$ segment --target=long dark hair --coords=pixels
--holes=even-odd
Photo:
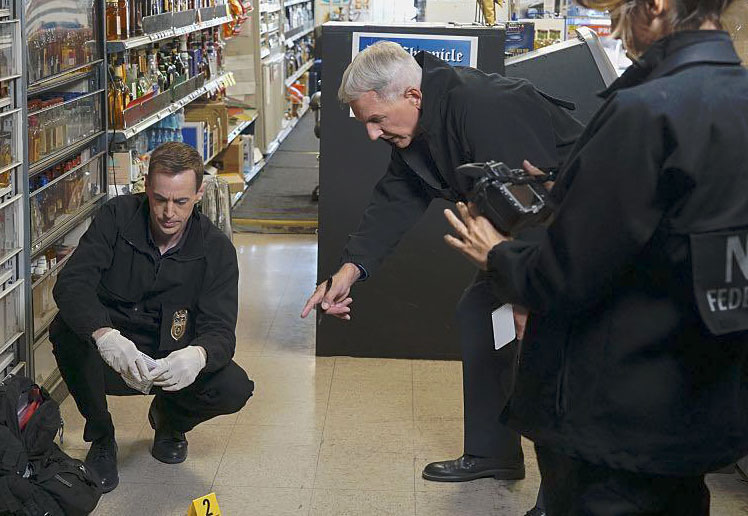
[[[696,30],[706,22],[710,22],[718,28],[722,28],[721,17],[734,0],[672,0],[668,15],[668,23],[671,31]],[[646,18],[646,7],[649,0],[575,0],[581,5],[588,8],[599,10],[606,10],[610,12],[614,28],[614,36],[620,38],[628,49],[634,49],[632,25]]]

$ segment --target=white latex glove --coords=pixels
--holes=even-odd
[[[207,355],[204,349],[198,346],[187,346],[189,347],[174,351],[163,359],[156,360],[156,368],[150,372],[150,376],[153,380],[154,385],[160,387],[165,391],[178,391],[192,384],[200,372],[206,365]]]
[[[148,369],[142,357],[140,352],[131,340],[121,335],[119,331],[115,329],[111,329],[95,340],[98,349],[101,356],[106,363],[119,374],[124,374],[128,373],[139,382],[148,377]]]

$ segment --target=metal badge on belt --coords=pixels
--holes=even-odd
[[[188,319],[188,309],[182,309],[174,312],[173,319],[171,329],[171,335],[173,339],[177,341],[181,339],[184,335],[186,331]]]
[[[748,229],[690,235],[695,296],[702,319],[713,335],[721,335],[733,332],[748,330]]]

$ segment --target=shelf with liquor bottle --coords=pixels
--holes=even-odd
[[[10,0],[0,0],[0,19],[4,19],[12,17],[12,8],[13,2]]]
[[[204,95],[214,93],[232,83],[234,74],[223,71],[223,42],[218,28],[213,28],[157,43],[152,48],[127,51],[114,55],[110,67],[110,79],[108,92],[109,124],[114,142],[123,143],[177,112],[186,105]]]
[[[67,239],[82,223],[90,218],[106,199],[106,103],[107,99],[105,57],[105,0],[31,0],[17,3],[24,11],[22,32],[26,38],[25,58],[20,61],[24,68],[21,74],[26,80],[26,108],[23,131],[26,153],[23,178],[26,269],[30,276],[26,281],[27,315],[26,329],[29,337],[26,352],[27,374],[38,379],[40,384],[52,377],[46,362],[40,362],[38,371],[35,362],[34,343],[46,330],[56,311],[51,294],[61,260],[52,259],[52,250],[56,243]]]
[[[20,1],[0,0],[0,382],[9,374],[25,372],[28,361],[28,339],[26,325],[27,284],[25,280],[27,255],[26,244],[27,231],[25,226],[24,209],[25,194],[24,181],[24,136],[23,111],[24,101],[22,28],[19,13],[23,5]]]
[[[307,36],[295,41],[293,46],[286,51],[286,79],[285,83],[286,87],[290,87],[306,73],[310,70],[314,63],[314,42],[312,36]]]
[[[25,300],[23,256],[23,194],[6,194],[0,204],[0,378],[4,378],[14,366],[22,361],[24,355],[19,347],[25,342],[21,339],[25,332]]]
[[[281,14],[280,9],[273,11],[262,11],[260,17],[260,32],[261,36],[270,33],[279,31],[281,27]]]
[[[69,0],[51,1],[33,0],[25,3],[25,35],[27,43],[27,57],[28,91],[30,95],[40,93],[47,83],[55,88],[61,85],[59,81],[68,79],[71,74],[86,75],[94,66],[103,62],[100,32],[98,23],[100,10],[98,2],[81,3]]]
[[[91,92],[47,92],[28,101],[28,157],[30,174],[35,174],[58,163],[87,145],[104,133],[104,126],[102,117],[105,89],[98,89]]]
[[[65,265],[77,246],[81,237],[90,224],[92,219],[88,218],[78,224],[65,236],[46,246],[42,252],[32,260],[30,264],[33,313],[32,317],[34,341],[32,349],[34,368],[34,380],[48,389],[52,389],[54,385],[60,379],[52,351],[52,346],[48,336],[48,328],[58,311],[53,295],[53,290],[59,273]]]
[[[260,14],[251,17],[249,30],[244,30],[227,44],[226,53],[227,66],[241,71],[237,76],[237,86],[229,88],[228,95],[242,104],[256,109],[259,115],[252,129],[255,147],[264,155],[268,155],[278,146],[280,137],[288,126],[286,115],[288,106],[286,80],[290,84],[305,73],[299,69],[309,66],[306,61],[297,65],[295,57],[291,61],[289,53],[294,51],[294,42],[302,39],[313,30],[314,22],[313,13],[314,1],[252,0],[253,11]],[[280,18],[280,29],[274,31],[276,16]],[[260,162],[260,158],[253,161]]]
[[[259,13],[273,13],[281,11],[282,7],[279,0],[260,0],[259,5]]]
[[[307,35],[314,30],[314,6],[312,1],[300,3],[296,2],[289,5],[284,5],[285,13],[284,33],[287,45],[292,45],[294,41]]]
[[[50,241],[54,241],[69,228],[75,225],[85,218],[95,204],[104,195],[103,180],[103,163],[104,152],[97,151],[96,147],[92,146],[64,162],[30,177],[29,181],[30,201],[30,223],[32,256],[37,255],[48,247]]]
[[[106,0],[107,53],[115,53],[150,45],[159,41],[219,26],[232,21],[226,0]]]

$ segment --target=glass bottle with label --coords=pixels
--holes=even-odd
[[[121,15],[120,11],[119,0],[106,0],[106,40],[111,41],[119,39],[122,31],[121,22]]]
[[[119,11],[120,25],[118,33],[119,35],[118,39],[128,39],[130,35],[130,0],[118,0],[119,4]]]

